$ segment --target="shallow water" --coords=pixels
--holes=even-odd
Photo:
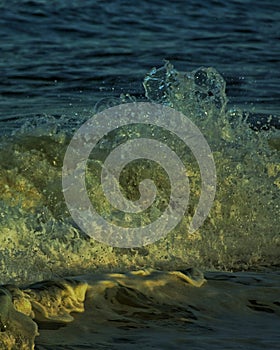
[[[162,271],[183,270],[191,266],[206,272],[207,283],[199,288],[191,289],[176,281],[169,282],[155,295],[143,289],[141,278],[133,291],[122,288],[122,301],[115,306],[100,293],[87,295],[85,312],[74,315],[75,320],[63,328],[48,330],[46,325],[39,324],[40,337],[36,338],[37,349],[127,349],[141,345],[143,349],[202,348],[254,349],[263,348],[276,349],[279,343],[279,255],[280,173],[279,99],[280,5],[275,1],[209,1],[200,5],[196,1],[163,3],[158,1],[142,1],[139,5],[123,0],[109,2],[77,1],[1,1],[1,50],[0,64],[2,76],[0,84],[0,159],[0,284],[26,285],[42,280],[87,274],[90,281],[98,279],[102,272],[122,272],[151,267]],[[198,202],[201,178],[196,161],[186,148],[168,134],[155,130],[157,137],[164,137],[187,166],[191,188],[189,209],[182,221],[166,238],[145,247],[128,249],[107,246],[88,237],[73,221],[65,204],[61,184],[61,170],[67,145],[78,127],[96,113],[116,104],[146,101],[160,103],[182,112],[200,128],[212,150],[217,170],[217,189],[214,204],[203,226],[193,234],[188,234],[188,227]],[[99,179],[101,162],[108,150],[101,147],[89,160],[87,176],[90,198],[103,215],[111,215],[102,193]],[[160,169],[149,165],[148,176],[157,180],[160,201],[138,220],[146,222],[158,216],[168,195],[168,180]],[[129,199],[138,199],[137,185],[147,174],[143,163],[133,163],[123,174],[122,186]],[[112,148],[116,139],[123,141],[131,138],[124,132],[107,138],[105,144]],[[140,313],[134,315],[129,306],[134,299],[140,298]],[[116,222],[131,222],[131,218],[119,214],[113,217]],[[121,327],[110,319],[121,319]],[[133,283],[129,274],[125,283]],[[221,271],[237,271],[232,275]]]
[[[279,314],[280,310],[279,295],[279,274],[275,273],[208,273],[205,280],[203,274],[197,270],[192,270],[166,272],[151,270],[136,271],[125,274],[116,273],[87,275],[36,284],[20,291],[8,285],[7,289],[12,293],[14,306],[25,315],[17,325],[17,331],[34,337],[35,328],[30,326],[30,317],[34,318],[39,327],[40,334],[36,338],[36,349],[132,349],[137,345],[144,349],[184,349],[188,346],[192,349],[224,349],[249,348],[260,349],[267,348],[276,349],[279,344]],[[10,335],[13,324],[20,319],[11,306],[6,331],[1,333],[0,344],[6,340],[7,349],[14,349],[5,336]],[[16,342],[22,341],[20,349],[30,349],[22,338],[16,338]]]
[[[42,330],[38,339],[38,349],[133,349],[136,345],[144,349],[202,349],[206,347],[210,349],[245,349],[251,348],[258,349],[268,348],[277,349],[280,338],[278,333],[280,322],[279,293],[279,274],[268,275],[264,274],[242,273],[237,274],[210,273],[206,276],[208,282],[198,289],[181,281],[172,279],[168,276],[163,277],[163,283],[148,284],[149,279],[153,280],[152,276],[144,281],[139,279],[135,285],[131,280],[120,280],[123,285],[129,284],[129,290],[120,286],[112,288],[105,297],[94,288],[88,293],[85,305],[85,312],[76,316],[72,324],[54,331]]]

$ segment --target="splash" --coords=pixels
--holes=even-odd
[[[158,129],[151,129],[149,135],[166,141],[167,145],[172,148],[185,164],[190,183],[190,202],[188,211],[181,222],[164,239],[143,248],[131,249],[113,248],[90,239],[73,223],[64,201],[61,183],[61,169],[66,148],[74,131],[89,117],[80,116],[74,119],[66,116],[56,117],[47,116],[29,121],[11,135],[1,137],[0,194],[1,235],[0,239],[1,283],[28,283],[56,276],[73,275],[97,271],[126,270],[149,267],[172,270],[193,266],[207,270],[212,269],[234,270],[257,269],[279,265],[279,199],[280,177],[279,154],[279,129],[271,127],[266,131],[252,130],[244,118],[244,111],[228,110],[225,81],[214,68],[203,68],[187,73],[178,72],[172,65],[167,64],[161,68],[152,70],[144,79],[147,101],[165,104],[181,112],[193,121],[207,139],[214,156],[218,180],[215,202],[203,227],[192,234],[188,234],[188,227],[196,209],[201,191],[201,180],[199,167],[189,149],[171,134]],[[102,164],[113,147],[137,136],[141,128],[119,130],[104,138],[87,163],[86,179],[90,199],[100,213],[111,218],[117,223],[124,220],[131,226],[131,218],[124,213],[112,213],[112,209],[104,199],[100,178]],[[134,222],[147,223],[157,218],[166,206],[170,191],[168,178],[163,170],[155,164],[143,161],[126,165],[121,175],[122,191],[128,199],[138,200],[139,196],[138,184],[145,178],[154,179],[157,189],[156,204],[150,208],[147,216],[138,217]],[[120,98],[120,104],[136,100],[127,95]],[[102,102],[97,107],[98,111],[102,110]]]

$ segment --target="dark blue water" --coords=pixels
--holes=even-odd
[[[179,0],[175,1],[143,1],[136,3],[128,0],[106,1],[89,0],[79,1],[70,0],[44,1],[13,1],[1,1],[0,8],[1,47],[0,66],[1,71],[0,94],[0,119],[17,118],[39,114],[74,114],[78,111],[90,110],[100,98],[128,93],[138,96],[143,95],[142,81],[145,74],[154,66],[158,67],[162,65],[164,59],[170,60],[179,71],[187,71],[203,66],[211,66],[217,69],[227,81],[227,93],[231,105],[243,106],[247,109],[255,108],[259,112],[280,113],[279,108],[280,95],[279,90],[280,75],[279,68],[280,38],[280,3],[276,0],[263,1],[237,0],[231,1],[213,0],[204,2]]]

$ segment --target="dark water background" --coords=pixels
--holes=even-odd
[[[255,108],[259,112],[280,113],[279,108],[280,95],[279,90],[280,75],[279,68],[280,38],[280,5],[277,0],[261,1],[240,0],[228,1],[217,0],[205,1],[146,1],[137,2],[127,0],[101,1],[86,0],[82,1],[67,0],[9,1],[1,0],[0,5],[0,18],[1,44],[0,67],[1,74],[0,89],[0,119],[5,120],[40,114],[73,114],[91,109],[100,98],[110,96],[118,96],[122,93],[129,93],[139,96],[143,95],[142,81],[145,73],[155,66],[161,66],[164,59],[170,60],[179,71],[187,71],[203,66],[211,66],[217,69],[227,81],[227,93],[231,105],[243,106],[247,109]],[[9,126],[1,124],[2,129]]]

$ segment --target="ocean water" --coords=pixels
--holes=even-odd
[[[210,1],[203,3],[195,1],[143,1],[138,4],[123,0],[101,2],[92,0],[78,1],[13,0],[0,2],[1,53],[0,62],[2,78],[0,84],[0,267],[0,345],[4,349],[32,349],[35,337],[35,349],[131,349],[136,346],[145,349],[219,349],[279,349],[279,294],[280,238],[279,225],[280,203],[280,113],[279,100],[280,6],[277,1]],[[144,130],[144,137],[155,136],[166,142],[185,164],[190,185],[190,204],[182,220],[167,236],[152,244],[136,248],[111,247],[88,236],[73,220],[66,205],[62,188],[62,166],[67,147],[76,130],[90,118],[112,106],[137,102],[148,102],[170,107],[186,116],[199,128],[210,146],[216,166],[217,184],[213,205],[203,225],[191,234],[188,229],[201,195],[201,174],[196,160],[189,150],[171,135],[160,130]],[[155,204],[136,219],[122,213],[114,213],[104,198],[100,183],[101,163],[113,147],[134,137],[140,131],[136,129],[110,134],[88,161],[86,178],[89,197],[101,214],[119,224],[146,223],[158,218],[170,193],[169,177],[153,163],[134,162],[123,170],[121,184],[123,192],[130,201],[139,199],[139,184],[144,177],[155,179],[159,195]],[[189,267],[203,271],[206,282],[198,286],[192,282],[203,277],[190,274]],[[40,336],[35,335],[38,324]]]

